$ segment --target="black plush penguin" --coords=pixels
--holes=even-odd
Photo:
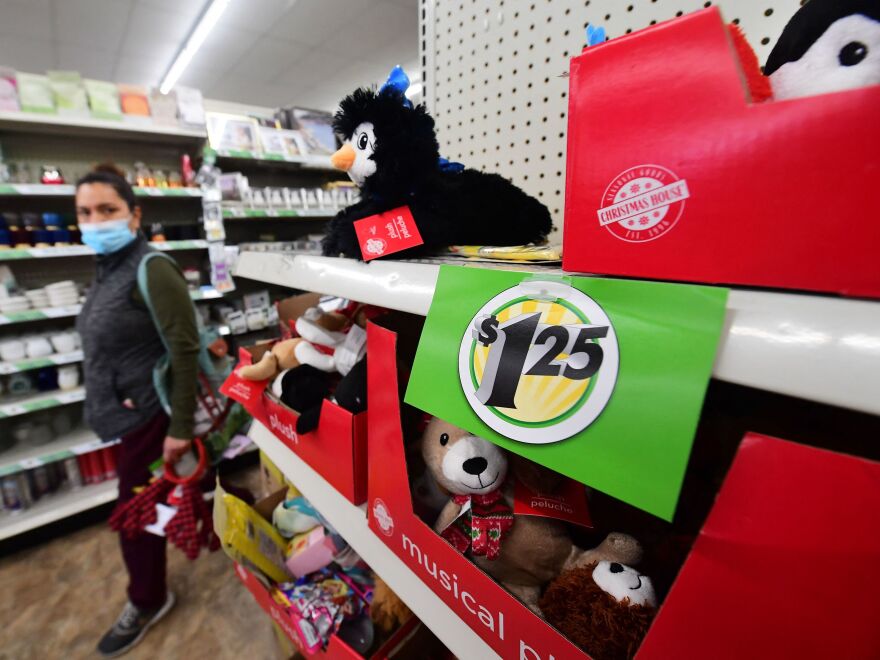
[[[394,254],[398,258],[452,245],[521,245],[544,242],[551,229],[551,216],[545,206],[499,175],[486,173],[441,161],[432,118],[422,105],[414,107],[404,96],[409,81],[398,66],[380,90],[359,89],[343,99],[334,120],[334,128],[344,139],[344,146],[331,158],[334,166],[345,171],[361,189],[361,201],[339,212],[329,223],[323,245],[324,255],[361,258],[361,251],[353,225],[354,221],[402,206],[409,207],[425,245]]]
[[[769,56],[763,72],[770,77],[774,99],[779,100],[852,89],[880,83],[880,0],[809,0],[791,18]]]

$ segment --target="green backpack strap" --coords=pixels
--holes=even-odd
[[[173,264],[175,268],[179,271],[179,267],[174,259],[167,255],[161,252],[150,252],[143,257],[139,264],[137,274],[137,282],[139,291],[144,302],[149,312],[155,327],[167,352],[170,352],[169,345],[156,316],[156,312],[150,295],[148,283],[148,265],[151,260],[157,258],[164,259]]]
[[[169,344],[158,321],[148,287],[148,265],[151,260],[157,258],[165,259],[172,263],[176,269],[180,270],[176,261],[167,254],[160,252],[150,252],[141,259],[138,267],[137,278],[138,288],[165,349],[165,354],[159,358],[153,370],[153,378],[154,386],[163,408],[170,414],[170,388],[172,371]],[[207,330],[201,325],[195,303],[190,302],[197,325],[199,340],[198,367],[199,374],[205,379],[216,398],[221,398],[219,391],[220,385],[228,374],[228,370],[219,370],[212,359],[208,348],[217,337],[216,333]]]

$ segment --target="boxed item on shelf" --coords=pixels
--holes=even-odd
[[[874,117],[880,98],[880,85],[781,101],[753,102],[744,84],[747,75],[718,9],[713,7],[591,47],[571,61],[563,263],[565,270],[637,277],[824,291],[856,296],[880,297],[880,232],[860,229],[855,219],[880,215],[880,202],[863,187],[876,168],[880,129]]]
[[[300,414],[283,404],[271,391],[271,380],[253,381],[242,378],[236,370],[228,377],[221,390],[226,395],[241,403],[252,415],[270,429],[290,449],[322,474],[343,495],[355,504],[363,502],[366,496],[366,443],[367,437],[366,412],[354,414],[326,398],[321,404],[319,424],[314,431],[304,434],[297,433],[296,428]],[[320,297],[315,294],[304,294],[279,303],[279,319],[286,327],[290,319],[298,317],[304,309],[314,306]],[[272,348],[272,342],[239,349],[239,366],[253,364]]]
[[[639,647],[637,639],[627,656],[638,650],[640,657],[741,657],[759,648],[765,655],[841,655],[847,657],[869,657],[876,648],[870,619],[872,595],[880,585],[876,577],[863,584],[860,557],[875,556],[880,549],[880,540],[864,511],[876,509],[880,501],[875,485],[880,473],[880,463],[750,433],[741,443],[733,463],[696,540]],[[589,657],[586,653],[473,564],[415,513],[408,466],[397,374],[406,372],[407,357],[398,365],[399,341],[408,338],[373,322],[369,326],[369,393],[371,410],[368,509],[370,527],[383,542],[501,656],[528,659]],[[816,565],[824,560],[841,566],[840,576],[816,575]],[[593,657],[604,657],[590,647],[591,638],[581,641]],[[611,637],[622,635],[623,624]],[[704,607],[708,597],[713,608]]]
[[[110,82],[87,79],[84,82],[88,96],[89,104],[92,116],[97,118],[108,119],[120,119],[122,114],[119,97],[119,91],[116,85]]]
[[[54,97],[57,110],[59,114],[78,116],[87,116],[89,111],[89,104],[82,78],[78,72],[72,71],[48,71],[48,76]]]
[[[0,111],[19,111],[20,107],[18,97],[18,89],[16,79],[16,73],[14,69],[0,66]]]
[[[56,113],[55,101],[48,76],[42,75],[18,72],[17,80],[19,100],[22,110],[28,112],[51,114]]]

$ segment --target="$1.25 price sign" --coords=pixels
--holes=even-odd
[[[611,321],[599,305],[587,295],[567,285],[556,282],[526,281],[495,296],[478,311],[469,331],[464,334],[459,351],[459,374],[463,391],[474,412],[490,427],[509,438],[525,443],[540,444],[559,442],[584,429],[601,413],[611,397],[616,382],[619,358],[616,337]]]
[[[724,315],[727,289],[660,283],[573,277],[552,281],[520,273],[457,267],[442,267],[406,395],[406,402],[488,439],[508,449],[666,519],[672,518],[711,369]]]

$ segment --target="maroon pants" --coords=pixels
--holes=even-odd
[[[166,539],[149,533],[143,533],[131,539],[120,534],[120,542],[123,558],[129,575],[128,598],[136,607],[143,609],[154,609],[164,604],[166,597]],[[125,502],[134,496],[134,488],[148,484],[151,477],[149,465],[162,456],[164,439],[169,425],[169,419],[165,413],[160,411],[156,416],[139,428],[122,437],[117,462],[117,471],[119,479],[119,502]]]

